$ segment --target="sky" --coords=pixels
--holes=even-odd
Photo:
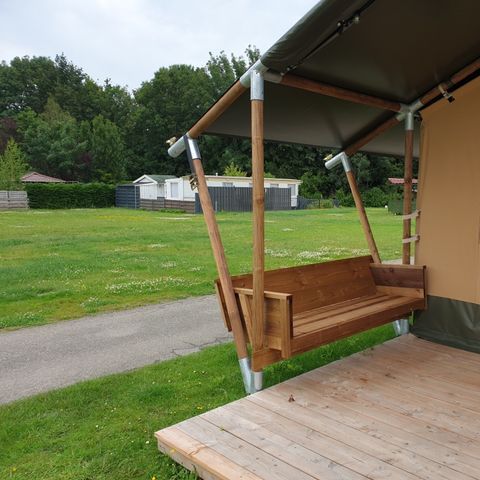
[[[263,53],[319,0],[315,0],[149,0],[0,0],[0,17],[2,21],[0,32],[0,59],[8,62],[16,56],[48,56],[52,58],[61,53],[95,80],[101,83],[108,78],[114,83],[133,89],[138,88],[142,82],[151,79],[158,68],[180,63],[202,66],[207,62],[210,52],[216,54],[223,50],[227,53],[242,54],[248,45],[256,45]]]

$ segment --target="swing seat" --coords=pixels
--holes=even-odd
[[[302,266],[265,271],[265,314],[264,347],[260,350],[252,352],[252,358],[258,368],[340,339],[407,316],[415,310],[426,309],[425,282],[425,266],[374,264],[371,256],[359,257]],[[253,294],[251,274],[231,277],[244,329],[251,345],[253,328],[252,307]],[[230,322],[218,279],[216,287],[225,324],[231,330]]]

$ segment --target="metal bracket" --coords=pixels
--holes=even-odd
[[[447,89],[443,84],[439,84],[438,87],[438,89],[444,98],[450,103],[451,103],[456,100],[455,99],[454,96],[450,93],[449,93]]]
[[[410,329],[409,320],[407,319],[398,319],[400,320],[395,320],[393,323],[393,327],[396,335],[399,336],[408,334]]]
[[[178,140],[174,139],[176,137],[171,138],[168,142],[170,146],[168,149],[168,153],[170,157],[175,158],[182,154],[185,149],[184,134],[184,136],[180,137]]]
[[[190,138],[187,134],[182,137],[185,147],[189,164],[191,170],[194,175],[196,174],[193,162],[194,159],[201,159],[201,155],[199,149],[197,140]]]
[[[189,177],[189,183],[190,185],[192,190],[198,190],[198,178],[196,174],[192,173]]]
[[[251,75],[253,72],[257,72],[261,74],[266,73],[268,69],[269,68],[262,64],[261,60],[257,60],[240,78],[239,80],[242,85],[246,88],[249,88],[251,83]]]
[[[252,372],[250,365],[250,361],[248,357],[244,357],[246,358],[239,359],[239,364],[241,372],[245,390],[247,394],[252,394],[262,390],[263,386],[263,372]]]
[[[348,172],[352,170],[351,164],[349,158],[349,156],[343,151],[338,154],[334,156],[330,155],[325,158],[326,161],[325,166],[328,169],[332,169],[337,165],[341,163],[343,167],[345,172]]]
[[[250,96],[250,100],[259,100],[264,101],[264,84],[263,73],[253,70],[251,73]]]
[[[405,118],[405,130],[408,131],[414,130],[414,112],[410,111],[406,113]]]

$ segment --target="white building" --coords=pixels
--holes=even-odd
[[[188,201],[195,202],[195,192],[190,186],[189,176],[177,178],[169,178],[165,180],[165,199],[175,201]],[[248,177],[228,176],[206,175],[207,186],[212,187],[252,187],[252,178]],[[291,195],[291,204],[292,208],[297,207],[297,201],[299,185],[303,182],[295,179],[271,178],[264,178],[265,188],[275,188],[290,189]]]
[[[140,186],[140,199],[156,200],[158,198],[165,198],[165,181],[168,179],[175,179],[176,177],[169,175],[149,175],[145,174],[133,181],[132,183]]]

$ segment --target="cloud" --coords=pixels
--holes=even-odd
[[[0,58],[9,62],[14,56],[37,55],[53,56],[61,52],[96,80],[101,81],[110,77],[113,82],[136,88],[144,81],[150,79],[158,68],[176,63],[184,63],[202,66],[207,62],[209,52],[217,53],[222,50],[240,55],[250,43],[264,51],[309,9],[315,4],[316,0],[238,0],[234,1],[206,0],[201,1],[187,0],[168,1],[164,0],[45,0],[24,0],[20,2],[0,0],[0,14],[3,20],[0,35]]]

